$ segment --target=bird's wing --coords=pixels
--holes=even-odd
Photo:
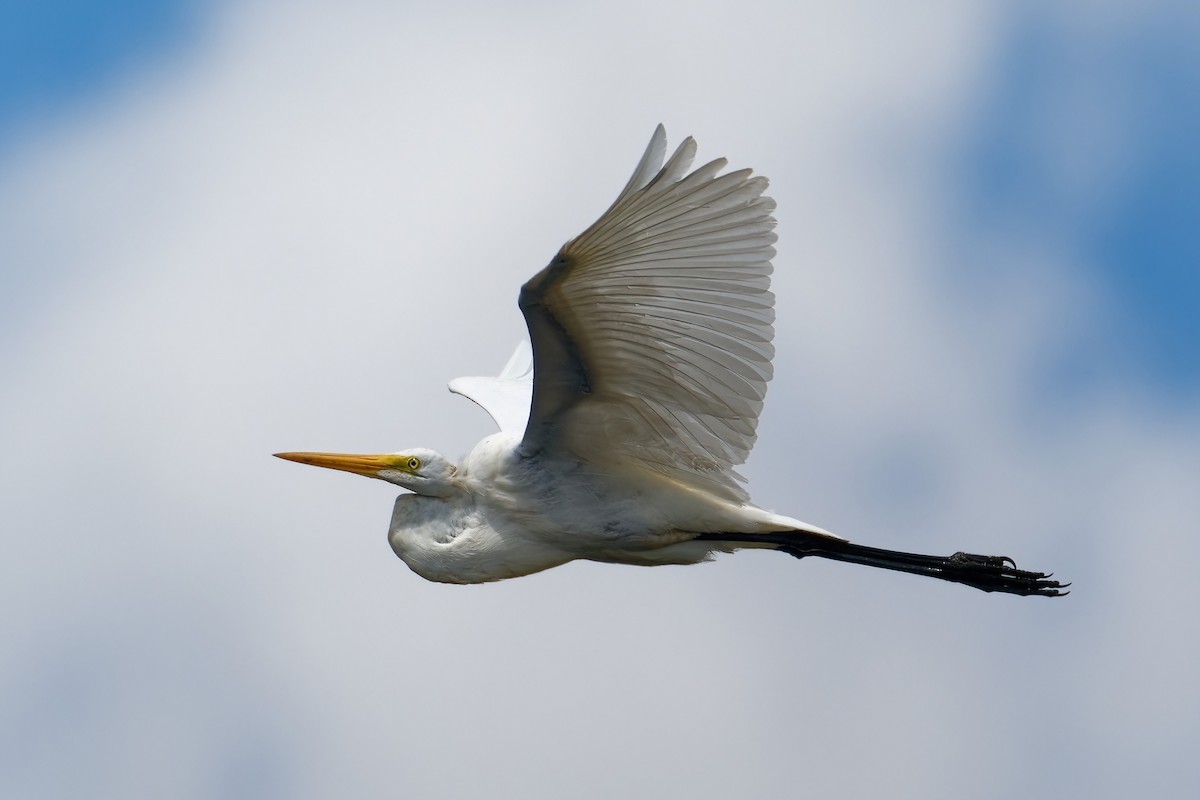
[[[663,167],[665,132],[660,124],[627,186],[601,218],[562,248],[552,262],[523,286],[519,300],[532,340],[534,359],[533,401],[522,445],[525,452],[563,451],[592,462],[617,466],[630,461],[738,502],[748,499],[734,467],[745,461],[755,441],[757,421],[772,371],[774,299],[769,289],[774,240],[773,200],[763,195],[768,179],[741,170],[718,176],[727,161],[719,159],[688,173],[697,145],[686,138]]]
[[[501,430],[519,435],[526,429],[532,397],[533,356],[528,342],[522,340],[498,377],[463,377],[452,380],[449,384],[450,391],[466,397],[482,407],[492,418]]]

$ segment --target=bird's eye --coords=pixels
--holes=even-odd
[[[421,465],[421,461],[416,457],[410,457],[408,460],[407,465],[410,470],[417,470]]]

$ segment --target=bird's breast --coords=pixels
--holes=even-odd
[[[503,514],[492,513],[471,494],[463,492],[447,498],[403,494],[396,499],[389,531],[389,542],[393,550],[414,572],[431,581],[461,584],[480,583],[525,575],[565,563],[574,557],[524,530],[505,523]]]

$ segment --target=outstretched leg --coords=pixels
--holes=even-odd
[[[696,538],[734,543],[742,542],[774,545],[780,550],[798,558],[813,556],[921,575],[964,584],[988,592],[1002,592],[1023,595],[1060,596],[1069,593],[1062,590],[1070,585],[1051,579],[1051,574],[1019,570],[1012,559],[1007,557],[983,556],[959,552],[947,557],[908,553],[864,546],[803,531],[789,531],[776,533],[754,534],[720,533],[703,534]]]

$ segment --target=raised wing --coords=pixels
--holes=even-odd
[[[466,397],[482,407],[492,418],[502,431],[520,435],[526,428],[533,390],[533,358],[529,343],[522,340],[498,377],[460,377],[448,383],[450,391]]]
[[[738,502],[748,498],[733,467],[745,461],[755,441],[757,421],[772,371],[774,299],[769,289],[774,236],[773,201],[762,194],[769,183],[746,169],[717,176],[726,163],[722,158],[688,173],[697,145],[688,137],[660,170],[665,149],[665,131],[660,124],[628,184],[603,217],[563,247],[552,262],[523,286],[520,302],[532,340],[534,359],[533,403],[522,446],[529,453],[562,449],[596,464],[635,463]]]

